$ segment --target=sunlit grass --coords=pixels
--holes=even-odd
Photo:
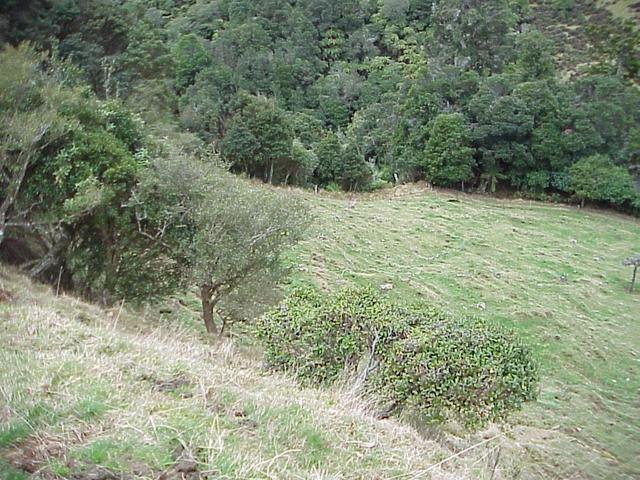
[[[566,479],[578,471],[583,476],[597,478],[630,478],[640,473],[640,323],[640,291],[630,294],[627,289],[631,271],[621,266],[624,257],[640,252],[640,221],[621,215],[518,200],[510,201],[447,193],[399,191],[365,197],[306,195],[318,220],[310,239],[298,248],[291,261],[297,282],[311,282],[329,290],[345,283],[393,284],[391,295],[406,300],[422,299],[439,304],[454,314],[482,316],[517,330],[532,345],[542,361],[544,378],[539,402],[528,407],[516,420],[520,424],[563,432],[567,441],[546,445],[530,457],[537,467],[546,467],[546,474]]]

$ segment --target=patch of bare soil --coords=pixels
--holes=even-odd
[[[54,474],[42,469],[49,459],[54,458],[58,458],[64,455],[67,449],[63,442],[54,437],[48,437],[36,436],[28,438],[20,443],[3,455],[5,461],[13,468],[20,471],[31,474],[37,474],[37,477],[45,479],[56,478]]]
[[[183,398],[189,398],[194,394],[189,390],[192,385],[191,380],[184,374],[178,374],[163,378],[158,378],[154,373],[146,373],[140,376],[140,380],[150,382],[155,390],[166,393],[177,393]]]
[[[13,301],[13,295],[8,291],[0,287],[0,304],[5,303],[9,303]]]
[[[154,478],[158,480],[212,480],[211,471],[207,474],[199,471],[198,463],[190,451],[181,446],[176,449],[173,455],[174,463],[168,468],[162,472],[155,472],[143,462],[130,462],[126,472],[116,472],[102,466],[71,459],[66,461],[66,466],[73,472],[69,478],[73,480],[133,480],[137,478]],[[67,446],[59,439],[52,437],[33,436],[25,440],[4,454],[3,459],[14,469],[25,473],[42,480],[57,480],[61,478],[50,470],[47,465],[50,460],[54,458],[63,459],[68,450]]]
[[[158,476],[158,480],[202,480],[210,478],[199,472],[198,463],[190,451],[181,446],[176,449],[173,455],[175,462],[171,467],[163,472]]]

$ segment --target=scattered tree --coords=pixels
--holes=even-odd
[[[298,201],[281,193],[252,188],[213,163],[186,158],[175,153],[169,158],[159,158],[143,174],[132,203],[139,223],[139,232],[160,252],[165,261],[152,267],[159,273],[156,281],[166,282],[165,276],[171,274],[172,284],[160,283],[162,287],[169,290],[181,287],[198,287],[202,306],[202,316],[208,333],[215,334],[224,328],[219,329],[215,320],[216,308],[238,290],[246,291],[257,286],[268,289],[280,275],[280,260],[284,251],[300,239],[309,215]],[[147,259],[140,259],[156,262],[158,253]]]
[[[583,205],[586,200],[600,202],[609,202],[615,205],[621,205],[633,199],[635,192],[631,176],[626,168],[615,165],[606,155],[594,155],[576,162],[569,170],[570,179],[569,185]]]

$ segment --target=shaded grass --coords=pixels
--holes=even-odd
[[[588,478],[633,478],[640,473],[640,311],[640,292],[627,293],[630,271],[621,266],[622,259],[640,250],[640,222],[620,215],[521,201],[507,201],[443,193],[411,193],[404,197],[400,189],[386,195],[359,197],[355,204],[346,196],[305,195],[319,219],[314,233],[290,258],[296,282],[311,282],[329,290],[346,283],[393,284],[390,295],[405,300],[421,299],[435,303],[455,314],[481,316],[517,330],[535,350],[543,362],[543,383],[539,401],[516,418],[515,424],[563,432],[566,442],[543,445],[530,455],[531,471],[542,469],[546,478],[566,478],[572,475]]]

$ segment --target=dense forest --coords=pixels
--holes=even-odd
[[[498,188],[541,196],[549,194],[611,204],[627,210],[640,208],[631,180],[640,162],[640,94],[635,86],[640,66],[639,35],[633,24],[608,17],[585,28],[589,61],[576,57],[569,73],[563,42],[535,29],[540,22],[533,4],[519,0],[459,0],[443,2],[430,0],[266,1],[232,0],[202,1],[36,0],[28,2],[8,1],[0,7],[3,41],[15,45],[26,41],[80,67],[83,78],[100,99],[120,102],[145,120],[149,128],[190,132],[228,163],[231,169],[272,183],[358,190],[374,189],[390,182],[424,179],[439,186],[495,192]],[[542,2],[552,17],[585,16],[580,2],[554,1]]]
[[[226,170],[272,183],[351,191],[377,189],[394,183],[424,180],[434,185],[477,192],[515,193],[536,198],[589,202],[638,213],[640,198],[634,184],[640,162],[640,36],[633,21],[598,16],[578,2],[555,1],[538,4],[514,0],[371,0],[323,1],[35,0],[3,2],[0,8],[0,108],[1,116],[0,242],[4,258],[29,266],[33,277],[73,275],[60,279],[89,291],[132,292],[146,284],[151,291],[174,288],[166,278],[188,279],[191,274],[150,277],[148,272],[192,272],[202,240],[182,222],[189,211],[191,224],[219,225],[223,218],[204,217],[207,202],[232,202],[239,184],[228,180],[224,199],[197,179],[226,177]],[[581,54],[544,28],[553,16],[583,19]],[[246,193],[247,215],[262,202],[255,193]],[[248,220],[232,245],[253,238]],[[280,224],[284,231],[299,222],[291,217]],[[164,268],[141,268],[162,258]],[[215,163],[216,173],[202,169]],[[270,214],[286,210],[279,205]]]

